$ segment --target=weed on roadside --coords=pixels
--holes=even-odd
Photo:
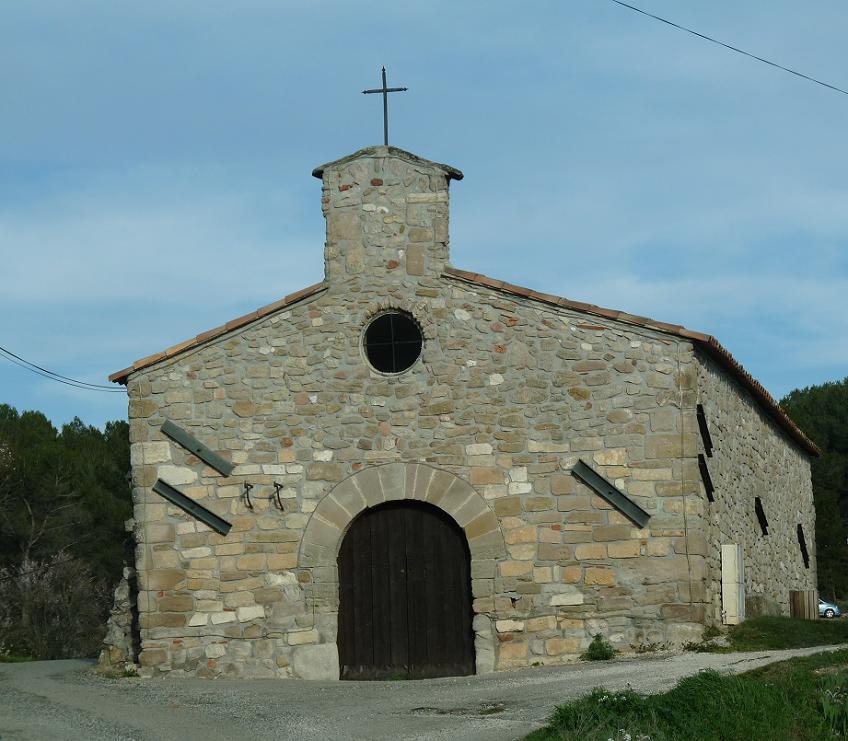
[[[590,644],[580,658],[585,661],[598,661],[611,659],[615,656],[616,652],[602,634],[598,633],[593,638]]]

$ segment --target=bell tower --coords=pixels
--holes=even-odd
[[[392,275],[413,277],[440,274],[449,261],[449,182],[463,179],[463,174],[453,167],[425,160],[398,148],[383,145],[363,149],[347,157],[322,165],[313,171],[314,176],[322,179],[322,209],[326,218],[325,279],[328,284],[366,273],[388,279]]]

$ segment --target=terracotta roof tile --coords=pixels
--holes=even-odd
[[[197,335],[194,342],[189,346],[195,346],[203,343],[208,340],[219,336],[227,332],[226,324],[225,324]]]
[[[798,427],[763,386],[712,336],[677,325],[603,308],[593,305],[537,292],[507,283],[503,283],[481,275],[453,268],[446,268],[443,275],[497,290],[498,283],[502,286],[499,290],[584,313],[603,317],[675,335],[689,339],[728,370],[735,379],[750,392],[767,414],[778,424],[805,450],[815,456],[820,455],[820,450]]]
[[[129,367],[110,375],[109,380],[117,383],[126,384],[129,376],[134,372],[153,365],[160,361],[174,356],[189,349],[195,348],[211,340],[248,324],[296,302],[317,293],[326,287],[324,283],[317,283],[249,313],[173,346],[164,351],[139,360]]]
[[[196,338],[192,338],[180,343],[179,343],[165,350],[165,355],[170,358],[171,357],[194,345],[196,342]]]
[[[246,325],[258,318],[258,311],[254,311],[247,314],[229,321],[225,325],[227,331],[231,331]]]
[[[134,369],[138,370],[137,369],[151,365],[166,357],[165,352],[161,352],[154,354],[138,360],[133,364]]]
[[[123,369],[112,374],[107,378],[111,382],[119,382],[124,383],[127,377],[135,370],[133,366]]]

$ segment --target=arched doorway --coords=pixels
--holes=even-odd
[[[469,549],[463,530],[443,511],[427,503],[407,500],[390,502],[365,510],[353,521],[344,538],[338,555],[339,585],[338,645],[341,679],[386,679],[468,675],[474,673],[474,635],[472,629],[472,614]]]

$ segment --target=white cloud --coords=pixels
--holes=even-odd
[[[208,301],[214,296],[218,305],[264,294],[282,295],[320,277],[322,240],[315,228],[312,243],[306,244],[305,217],[298,212],[297,202],[282,189],[227,182],[226,173],[201,172],[192,178],[163,168],[147,169],[83,183],[82,187],[55,195],[22,209],[0,209],[0,252],[6,261],[3,300],[83,303],[105,301],[142,304],[160,301],[189,304]],[[312,224],[323,227],[317,201],[319,191],[316,187]]]

